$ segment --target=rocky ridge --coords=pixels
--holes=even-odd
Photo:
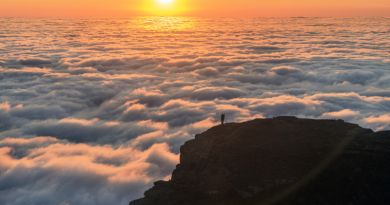
[[[339,120],[322,120],[300,119],[293,117],[278,117],[271,119],[258,119],[241,123],[231,123],[214,127],[185,143],[181,148],[181,154],[180,163],[174,171],[170,181],[162,181],[156,182],[153,188],[145,192],[145,197],[129,203],[131,205],[249,205],[260,204],[291,205],[300,204],[304,205],[317,204],[325,205],[368,204],[390,204],[390,131],[376,132]]]

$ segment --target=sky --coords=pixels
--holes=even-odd
[[[112,0],[110,1],[100,0],[0,0],[0,16],[13,17],[120,17],[154,15],[215,16],[236,16],[240,17],[269,16],[352,16],[390,16],[390,1],[386,0],[329,0],[325,1],[321,0],[221,0],[175,0],[171,5],[163,5],[157,2],[159,0]]]

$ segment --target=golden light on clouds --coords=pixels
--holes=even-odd
[[[193,29],[195,25],[195,21],[193,21],[193,18],[187,17],[165,16],[156,16],[154,17],[140,17],[136,19],[134,23],[141,29],[151,31],[167,32],[176,31],[184,31],[188,30]]]

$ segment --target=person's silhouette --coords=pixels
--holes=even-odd
[[[224,125],[225,118],[225,114],[223,113],[221,116],[221,124]]]

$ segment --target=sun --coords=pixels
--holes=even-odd
[[[149,16],[181,16],[186,14],[190,8],[188,2],[190,0],[139,0],[140,2],[144,2],[140,5],[140,9],[145,15]]]
[[[164,5],[168,5],[173,3],[173,0],[157,0],[158,2],[159,3]]]

